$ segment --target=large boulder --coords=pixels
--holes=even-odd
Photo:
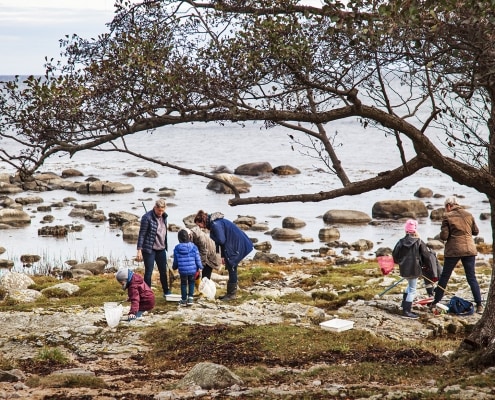
[[[302,220],[295,217],[285,217],[282,222],[282,226],[283,228],[296,229],[306,226],[306,222]]]
[[[428,217],[428,210],[425,204],[420,200],[385,200],[383,201],[379,201],[374,204],[372,208],[372,218],[389,218],[393,219],[406,218],[413,218]]]
[[[78,185],[76,192],[82,194],[99,194],[122,193],[130,193],[134,192],[134,186],[130,184],[126,184],[118,182],[100,181],[96,181]]]
[[[22,188],[16,185],[6,182],[0,181],[0,194],[14,194],[22,192],[23,190]]]
[[[340,223],[345,224],[367,224],[372,220],[370,216],[364,212],[351,210],[328,210],[323,216],[324,222],[328,224]]]
[[[121,229],[122,230],[123,240],[129,243],[136,243],[138,239],[139,232],[140,226],[140,222],[136,220],[137,221],[130,222],[123,225]]]
[[[94,275],[98,275],[103,274],[105,268],[107,264],[108,263],[102,260],[95,260],[97,261],[81,263],[77,264],[70,269],[85,270],[89,271]]]
[[[251,185],[247,182],[240,178],[229,174],[223,173],[221,174],[217,174],[216,176],[221,179],[232,184],[237,189],[239,193],[249,193]],[[232,194],[233,192],[231,188],[220,182],[215,180],[211,180],[208,184],[206,188],[213,191],[217,193]]]
[[[285,241],[292,241],[298,239],[302,237],[301,233],[295,230],[286,228],[276,228],[272,230],[271,235],[274,240]]]
[[[199,386],[203,389],[221,389],[230,387],[234,385],[242,385],[243,383],[241,379],[227,368],[221,365],[208,362],[202,362],[195,365],[181,380],[178,385],[178,387],[185,388],[189,388],[193,385]]]
[[[5,208],[0,210],[0,224],[5,224],[14,227],[24,226],[31,223],[31,218],[27,213],[19,209]]]
[[[279,166],[278,166],[273,169],[273,173],[277,175],[291,175],[300,174],[301,172],[300,170],[296,168],[289,165],[281,165]]]
[[[239,175],[260,176],[268,173],[272,173],[273,169],[270,163],[266,162],[256,162],[252,163],[249,163],[238,166],[234,171],[234,174]]]
[[[8,292],[15,290],[22,290],[27,289],[36,283],[27,275],[22,273],[13,272],[9,272],[0,277],[0,288]]]

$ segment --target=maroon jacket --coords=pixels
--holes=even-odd
[[[155,304],[155,297],[153,292],[149,286],[144,282],[143,277],[139,275],[134,273],[132,276],[130,281],[127,286],[128,294],[128,299],[131,303],[129,314],[135,314],[139,311],[148,311],[154,308]]]

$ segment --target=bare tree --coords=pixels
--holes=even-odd
[[[308,202],[364,193],[390,187],[425,167],[433,167],[460,183],[484,193],[490,201],[493,229],[495,225],[494,126],[495,64],[494,15],[490,1],[386,1],[372,0],[341,2],[327,0],[322,8],[301,6],[294,0],[155,1],[134,4],[120,1],[108,32],[90,41],[76,36],[68,37],[61,43],[69,62],[64,64],[48,63],[46,77],[28,79],[21,89],[18,81],[4,86],[1,102],[0,133],[3,138],[17,141],[23,150],[18,154],[0,153],[0,158],[21,170],[26,177],[38,169],[47,157],[58,152],[74,153],[89,149],[133,152],[126,146],[125,137],[140,131],[193,122],[265,121],[267,128],[278,124],[289,129],[296,143],[306,135],[330,171],[339,177],[342,188],[281,196],[232,198],[230,205],[276,202]],[[377,171],[370,179],[356,180],[341,162],[327,130],[335,120],[355,120],[358,130],[373,126],[384,132],[384,140],[394,140],[401,162],[391,170]],[[478,360],[493,365],[495,349],[494,285],[492,280],[485,313],[465,342],[484,351]]]

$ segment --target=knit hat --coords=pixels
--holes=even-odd
[[[410,219],[406,221],[405,226],[404,228],[406,233],[416,233],[418,224],[416,220]]]
[[[129,269],[124,267],[120,267],[116,273],[115,276],[116,280],[120,282],[124,282],[128,280],[129,274]]]
[[[180,243],[185,243],[190,241],[189,230],[184,229],[180,229],[178,233],[178,239]]]

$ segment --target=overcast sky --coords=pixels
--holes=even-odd
[[[60,52],[59,39],[64,38],[66,34],[76,33],[83,37],[95,37],[99,34],[106,31],[106,23],[112,20],[114,9],[114,0],[0,0],[0,75],[26,75],[33,74],[38,75],[44,73],[45,57],[59,59]]]
[[[107,31],[105,24],[112,20],[114,12],[114,0],[0,0],[0,75],[42,75],[45,71],[44,65],[46,57],[58,60],[60,56],[59,40],[74,33],[85,38],[97,37],[99,34]],[[320,0],[304,0],[303,2],[311,5],[321,4]]]

